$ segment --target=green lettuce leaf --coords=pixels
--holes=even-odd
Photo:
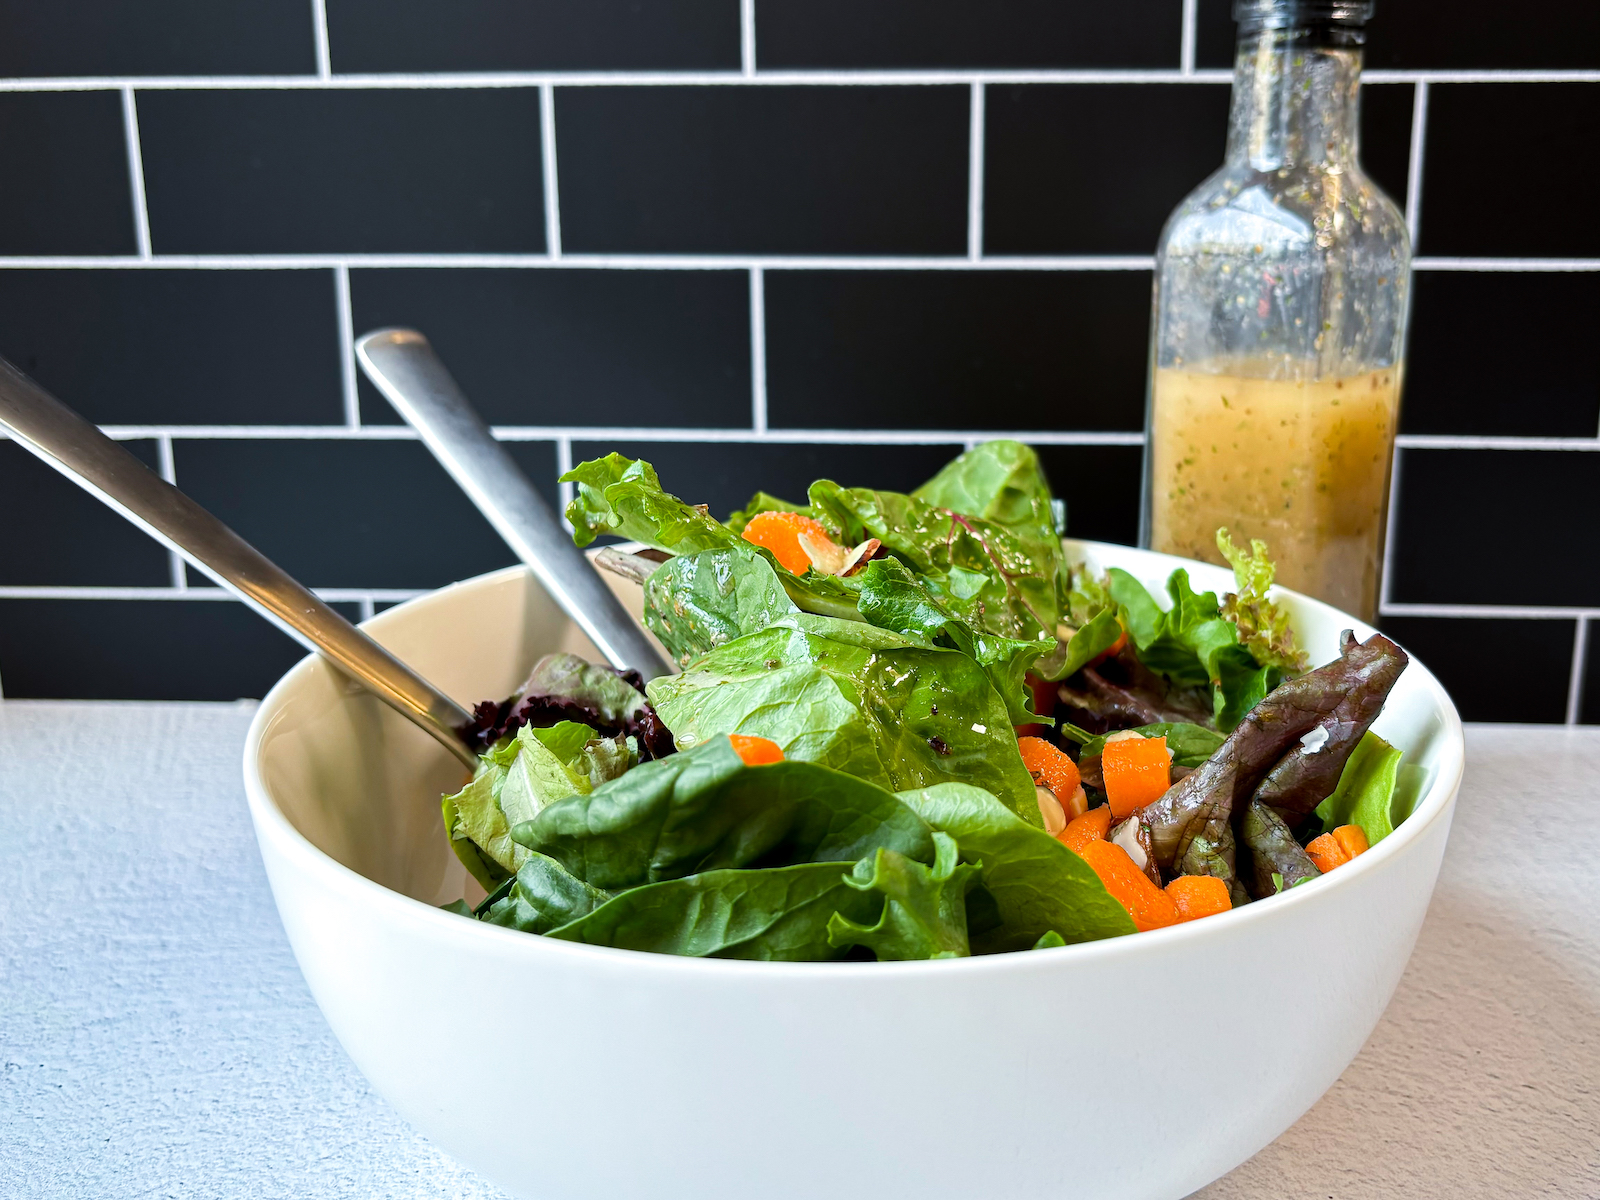
[[[1361,827],[1370,845],[1375,845],[1393,832],[1396,822],[1393,804],[1402,752],[1368,730],[1351,753],[1335,790],[1314,810],[1327,830],[1352,823]],[[1400,821],[1409,813],[1409,803],[1407,812],[1399,814]]]
[[[1275,578],[1275,566],[1269,557],[1266,542],[1252,538],[1248,552],[1235,547],[1225,527],[1217,529],[1216,546],[1234,570],[1237,592],[1226,595],[1222,608],[1223,617],[1236,625],[1238,640],[1261,667],[1275,669],[1287,675],[1301,674],[1309,668],[1306,652],[1296,646],[1289,615],[1267,597]]]
[[[587,546],[600,534],[611,534],[673,554],[687,554],[732,543],[738,536],[710,515],[703,506],[690,506],[664,490],[651,464],[614,454],[580,464],[562,476],[560,481],[576,483],[576,495],[566,510],[577,546]]]
[[[547,936],[585,944],[690,956],[777,961],[817,961],[840,957],[843,951],[829,943],[828,924],[837,914],[862,922],[875,920],[882,902],[881,893],[860,891],[847,883],[853,862],[826,862],[757,869],[721,869],[637,887],[616,896],[577,921],[552,929]]]
[[[504,897],[489,904],[481,917],[485,922],[536,934],[543,934],[586,916],[611,898],[609,893],[593,887],[571,875],[552,859],[537,853],[530,853],[517,872],[514,882]]]
[[[808,505],[795,504],[764,492],[757,492],[743,509],[735,511],[728,517],[726,524],[734,532],[742,535],[744,529],[752,518],[761,513],[770,511],[794,513],[812,517],[816,516]]]
[[[1012,440],[997,440],[983,443],[952,460],[937,475],[912,493],[913,497],[931,505],[990,521],[1041,539],[1058,536],[1051,494],[1036,452],[1024,443]]]
[[[1173,765],[1194,768],[1206,761],[1219,749],[1225,739],[1223,734],[1192,723],[1156,723],[1138,727],[1134,730],[1146,737],[1166,737],[1168,750],[1173,755]],[[1080,758],[1096,757],[1103,753],[1106,735],[1096,735],[1083,742]]]
[[[891,850],[879,849],[873,858],[860,860],[844,882],[858,891],[881,893],[884,898],[880,919],[870,926],[836,912],[826,926],[829,944],[840,949],[858,945],[871,949],[879,960],[919,960],[969,956],[966,897],[976,881],[980,866],[960,863],[957,844],[948,834],[934,833],[935,861],[932,868]]]
[[[1081,942],[1135,932],[1127,911],[1109,895],[1093,870],[1059,840],[1019,819],[991,795],[979,788],[952,783],[900,793],[898,798],[937,831],[953,837],[967,860],[979,860],[981,886],[998,908],[1000,924],[980,933],[974,921],[972,949],[979,954],[1028,949],[1051,930],[1067,942]]]
[[[809,762],[790,761],[747,768],[726,737],[717,737],[682,753],[646,763],[592,792],[552,804],[512,831],[519,847],[546,855],[578,880],[610,892],[725,868],[855,860],[881,847],[931,861],[931,832],[926,823],[889,792],[870,783]]]
[[[1035,950],[1061,947],[1067,944],[1060,934],[1052,929],[1040,937],[1031,948]]]
[[[1022,764],[1009,711],[982,668],[964,653],[927,646],[877,626],[798,613],[717,647],[678,675],[650,682],[649,698],[682,747],[690,747],[725,733],[761,736],[778,743],[787,759],[819,763],[897,791],[947,781],[969,782],[993,792],[1027,820],[1039,823],[1034,784]]]
[[[1124,632],[1114,607],[1100,612],[1079,628],[1067,644],[1063,664],[1054,675],[1058,678],[1068,678],[1114,645]]]

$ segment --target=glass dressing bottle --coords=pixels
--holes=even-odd
[[[1362,171],[1358,156],[1359,85],[1365,26],[1372,0],[1235,0],[1238,40],[1225,165],[1183,201],[1166,224],[1156,260],[1143,525],[1144,542],[1157,550],[1221,563],[1215,530],[1226,525],[1236,543],[1259,537],[1269,544],[1280,582],[1367,618],[1375,618],[1409,294],[1410,246],[1404,216]]]

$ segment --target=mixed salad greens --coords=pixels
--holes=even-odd
[[[580,547],[604,535],[640,544],[638,553],[601,549],[598,562],[643,584],[646,622],[683,670],[647,683],[565,654],[545,656],[516,695],[475,710],[482,762],[471,783],[442,802],[449,842],[487,898],[447,907],[479,920],[566,941],[684,955],[779,960],[942,958],[1055,946],[1151,929],[1223,911],[1314,879],[1385,837],[1406,814],[1396,797],[1399,753],[1369,731],[1407,658],[1391,641],[1345,635],[1340,658],[1313,671],[1270,592],[1274,572],[1264,544],[1217,543],[1235,569],[1236,592],[1196,592],[1182,568],[1168,578],[1164,603],[1124,570],[1096,574],[1067,560],[1061,541],[1065,515],[1028,446],[1001,440],[971,449],[910,495],[816,481],[802,505],[760,493],[725,522],[665,491],[649,463],[614,454],[575,467],[569,517]]]

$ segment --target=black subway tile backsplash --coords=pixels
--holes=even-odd
[[[343,421],[334,280],[332,271],[0,270],[0,353],[92,421],[114,424],[337,424]]]
[[[1409,617],[1384,617],[1380,627],[1433,672],[1451,696],[1464,720],[1523,723],[1561,723],[1565,718],[1575,623],[1564,619],[1437,618]],[[1516,647],[1516,687],[1485,687],[1484,666],[1489,647]]]
[[[1567,453],[1544,450],[1402,450],[1392,599],[1400,602],[1568,606],[1593,605],[1600,594],[1600,525],[1592,519],[1600,492],[1600,452]]]
[[[152,91],[138,93],[138,105],[152,241],[157,253],[541,252],[545,250],[538,90],[529,88]]]
[[[391,324],[412,326],[426,333],[484,419],[498,425],[750,426],[751,418],[749,279],[746,271],[460,270],[427,268],[352,271],[351,285],[356,333]],[[398,421],[391,407],[362,379],[362,420],[377,423]]]
[[[225,599],[111,601],[90,599],[47,600],[0,598],[0,673],[7,698],[200,700],[219,701],[261,697],[307,651],[241,602]],[[357,605],[332,605],[351,621],[359,618]]]
[[[740,64],[739,0],[579,0],[326,0],[333,69],[349,73],[412,72],[737,70]]]
[[[756,0],[756,40],[759,65],[764,69],[986,68],[1172,68],[1179,64],[1182,26],[1182,0],[1120,0],[1112,4],[1064,3],[1060,0],[811,0]]]
[[[116,91],[0,92],[0,161],[6,162],[5,185],[0,188],[0,255],[89,255],[132,254],[137,248],[121,101]]]
[[[0,585],[169,586],[171,579],[167,550],[71,481],[16,444],[0,440],[0,581]],[[158,469],[157,445],[151,440],[134,440],[121,443],[152,469]]]
[[[423,446],[416,441],[293,440],[178,440],[174,449],[178,485],[296,578],[311,587],[431,588],[513,563],[515,557]],[[553,506],[557,501],[555,448],[548,442],[510,443],[510,450]]]
[[[987,89],[984,252],[992,255],[1153,254],[1164,220],[1179,201],[1223,162],[1229,98],[1228,88],[1209,84],[996,85]]]
[[[1600,297],[1593,274],[1545,272],[1521,274],[1505,272],[1422,271],[1414,276],[1413,316],[1401,427],[1407,433],[1594,437],[1600,428],[1600,362],[1593,353],[1595,332],[1600,326]]]
[[[961,271],[807,271],[765,272],[769,423],[779,428],[1138,430],[1143,425],[1150,277],[1146,271],[1067,272]]]
[[[1434,84],[1430,90],[1423,192],[1425,203],[1417,250],[1428,255],[1558,257],[1600,257],[1600,225],[1585,211],[1600,182],[1600,167],[1588,149],[1600,142],[1600,89],[1589,83],[1549,84]],[[1501,173],[1510,171],[1515,185],[1498,183]]]
[[[970,89],[960,86],[806,86],[626,87],[557,88],[555,96],[563,250],[602,253],[952,255],[966,251]]]
[[[1066,501],[1068,537],[1133,545],[1138,539],[1143,447],[1116,445],[1043,445],[1036,447],[1054,495]]]
[[[312,6],[303,0],[120,0],[3,0],[0,4],[0,76],[35,77],[308,74],[316,71]]]
[[[1361,89],[1360,156],[1362,166],[1375,183],[1404,211],[1407,202],[1415,89],[1412,84],[1375,84]]]

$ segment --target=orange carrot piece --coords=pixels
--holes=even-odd
[[[1048,787],[1065,807],[1079,787],[1081,782],[1077,766],[1070,757],[1051,743],[1039,737],[1026,736],[1018,738],[1018,748],[1024,764],[1036,782]]]
[[[1344,825],[1333,830],[1332,836],[1349,858],[1354,858],[1370,848],[1364,830],[1359,825]]]
[[[747,766],[751,767],[785,761],[783,753],[779,745],[768,739],[757,736],[732,734],[729,738],[735,751]]]
[[[1057,838],[1082,857],[1085,846],[1094,841],[1105,841],[1111,825],[1112,815],[1109,806],[1102,805],[1071,820]]]
[[[801,543],[802,534],[826,544],[832,544],[826,528],[814,519],[797,513],[770,511],[758,514],[748,522],[742,534],[744,540],[769,550],[787,570],[800,576],[812,567],[812,560]]]
[[[1080,854],[1100,878],[1110,895],[1128,911],[1138,931],[1146,931],[1171,925],[1178,920],[1177,907],[1172,897],[1155,885],[1133,861],[1122,847],[1106,841],[1090,841]]]
[[[1112,645],[1089,661],[1088,666],[1096,666],[1117,655],[1127,644],[1128,636],[1125,629]]]
[[[1202,875],[1185,875],[1172,880],[1164,890],[1174,902],[1179,923],[1231,910],[1232,905],[1228,885],[1219,878]]]
[[[1107,741],[1102,752],[1102,768],[1107,796],[1114,816],[1120,821],[1159,798],[1171,787],[1171,759],[1164,736],[1156,738],[1136,737]]]
[[[1326,873],[1351,861],[1351,857],[1333,833],[1324,833],[1311,841],[1305,848],[1307,853],[1320,872]]]

